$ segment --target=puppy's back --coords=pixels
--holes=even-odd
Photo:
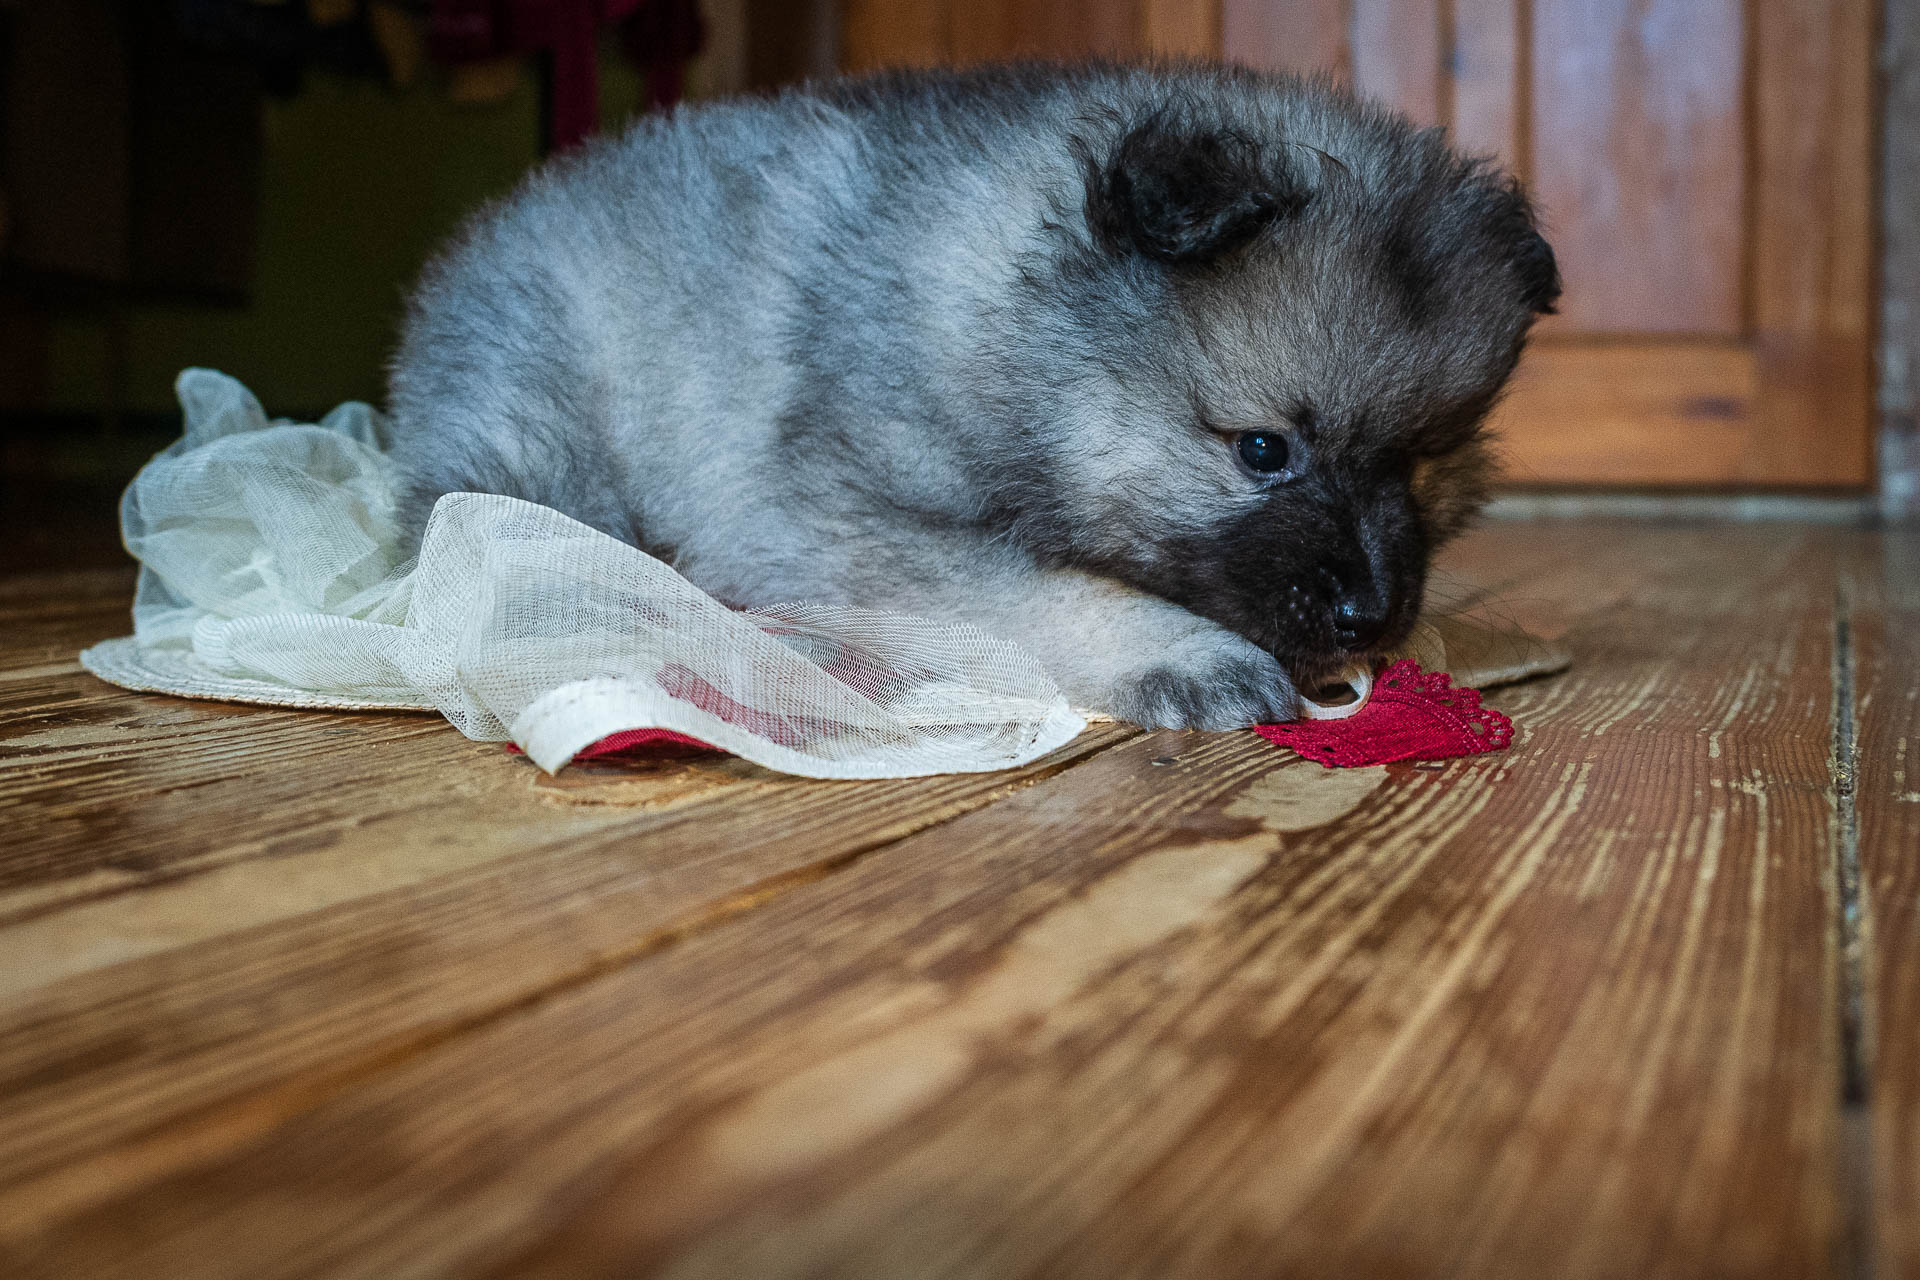
[[[404,514],[416,533],[436,497],[459,488],[498,492],[548,504],[629,540],[637,533],[624,494],[638,477],[685,459],[716,427],[742,428],[757,416],[750,409],[780,400],[785,327],[796,306],[794,250],[836,215],[823,200],[844,199],[860,180],[847,121],[815,101],[730,103],[644,122],[619,139],[599,142],[538,172],[506,198],[480,211],[429,265],[411,298],[389,384],[396,448],[409,484]]]

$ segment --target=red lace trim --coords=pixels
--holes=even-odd
[[[1375,681],[1368,704],[1356,714],[1341,720],[1308,720],[1256,727],[1255,733],[1329,767],[1355,767],[1410,760],[1440,760],[1504,750],[1511,742],[1514,727],[1506,714],[1481,706],[1479,690],[1452,687],[1448,673],[1424,673],[1414,660],[1403,660],[1388,667]]]

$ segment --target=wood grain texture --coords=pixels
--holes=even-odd
[[[1508,755],[1428,767],[1323,772],[1245,735],[1148,734],[848,861],[785,880],[642,947],[644,897],[602,900],[602,882],[509,859],[489,880],[458,872],[45,986],[31,1036],[0,1034],[15,1067],[8,1099],[66,1159],[31,1174],[0,1158],[0,1268],[23,1275],[1274,1275],[1815,1275],[1836,1249],[1839,1055],[1830,738],[1834,563],[1846,534],[1570,525],[1489,528],[1458,550],[1443,590],[1473,594],[1492,584],[1524,620],[1573,644],[1574,674],[1501,695],[1525,735]],[[546,947],[602,960],[486,1017],[305,1059],[331,1065],[286,1075],[248,1045],[273,1040],[282,1064],[351,1031],[276,994],[320,981],[366,993],[361,1018],[433,988],[457,1005],[453,950],[480,987],[510,969],[525,988]],[[201,1078],[236,1053],[244,1066],[188,1109],[166,1094],[168,1045],[201,1042]],[[705,805],[696,880],[722,874],[740,838],[719,801]],[[665,836],[602,848],[601,861],[644,858]],[[89,1103],[37,1111],[35,1103],[78,1087]],[[540,941],[492,951],[503,928]]]
[[[1739,0],[1534,0],[1532,12],[1532,180],[1548,215],[1567,286],[1559,328],[1582,332],[1672,332],[1733,337],[1742,332],[1742,256],[1745,176],[1743,7]]]
[[[1451,76],[1443,74],[1448,57],[1444,48],[1448,10],[1444,0],[1352,0],[1351,33],[1354,84],[1361,93],[1386,103],[1424,125],[1447,124],[1451,115]]]
[[[1138,56],[1153,52],[1211,52],[1212,28],[1205,0],[1068,0],[1038,6],[1014,0],[902,0],[852,0],[841,13],[842,61],[847,70],[862,71],[881,67],[962,64],[1018,57]]]
[[[1016,0],[955,0],[949,10],[953,62],[967,63],[1022,56],[1071,57],[1094,55],[1119,57],[1144,53],[1137,0],[1062,0],[1037,6]]]
[[[1270,0],[1223,0],[1222,51],[1226,59],[1262,69],[1329,73],[1343,82],[1351,83],[1355,63],[1351,40],[1351,0],[1303,0],[1280,4]]]
[[[1148,53],[1217,60],[1221,49],[1222,0],[1138,0],[1141,45]]]
[[[1751,241],[1751,324],[1761,372],[1761,449],[1779,469],[1818,483],[1863,485],[1871,478],[1873,414],[1871,347],[1873,320],[1873,121],[1875,5],[1869,0],[1775,0],[1755,6],[1754,110],[1756,139]]]
[[[1848,578],[1848,612],[1855,657],[1853,697],[1860,902],[1859,958],[1865,983],[1863,1068],[1870,1115],[1874,1199],[1871,1218],[1877,1227],[1879,1274],[1898,1280],[1920,1277],[1920,1041],[1913,1029],[1920,1026],[1920,531],[1905,529],[1876,536],[1860,548]]]
[[[1752,355],[1752,383],[1737,450],[1732,429],[1702,431],[1703,451],[1667,431],[1672,417],[1656,412],[1632,429],[1620,406],[1609,412],[1608,450],[1569,448],[1574,427],[1520,399],[1507,417],[1518,450],[1555,458],[1542,472],[1566,483],[1754,485],[1781,488],[1862,488],[1871,481],[1872,5],[1864,0],[1802,0],[1754,5],[1599,6],[1542,0],[1531,8],[1532,136],[1522,144],[1569,281],[1564,315],[1545,329],[1570,341],[1595,332],[1671,330],[1734,336]],[[1645,376],[1669,384],[1681,365],[1668,358]],[[1710,384],[1683,396],[1694,402],[1723,398]],[[1543,409],[1565,409],[1566,395],[1543,400]]]
[[[1537,342],[1526,355],[1508,396],[1493,418],[1510,485],[1606,484],[1719,485],[1746,482],[1786,484],[1793,478],[1765,470],[1767,459],[1758,446],[1756,357],[1743,343],[1647,342],[1608,344]]]
[[[1455,142],[1469,152],[1496,156],[1505,167],[1525,178],[1530,173],[1529,84],[1530,57],[1526,39],[1531,0],[1452,0],[1451,125]]]
[[[1805,622],[1786,652],[1740,654],[1746,679],[1722,684],[1703,707],[1672,685],[1594,701],[1602,685],[1540,692],[1583,722],[1586,763],[1540,779],[1519,827],[1505,826],[1499,800],[1401,779],[1369,798],[1365,833],[1337,825],[1286,831],[1262,868],[1188,816],[1187,875],[1238,888],[1187,899],[1171,918],[1142,910],[1153,857],[1128,862],[1039,915],[1026,905],[1003,948],[951,1004],[838,1050],[650,1148],[688,1161],[667,1170],[634,1158],[566,1232],[500,1270],[559,1276],[668,1254],[673,1274],[903,1273],[1208,1274],[1816,1274],[1825,1268],[1821,1139],[1805,1128],[1785,1142],[1802,1176],[1756,1175],[1752,1108],[1775,1066],[1775,1037],[1821,1031],[1820,958],[1779,954],[1754,969],[1772,929],[1819,928],[1821,803],[1791,781],[1819,773],[1819,738],[1792,763],[1700,730],[1748,720],[1746,698],[1822,648],[1829,561],[1763,540],[1740,549],[1771,563],[1747,583]],[[1587,807],[1642,767],[1609,776],[1598,736],[1619,733],[1690,781],[1622,829]],[[795,1164],[781,1166],[800,1116],[906,1070],[880,1118],[856,1113],[854,1133],[808,1122]],[[1033,959],[1096,919],[1095,937],[1144,915],[1156,925],[1095,956],[1101,966]],[[1633,610],[1602,623],[1629,653],[1673,629]],[[1632,1175],[1603,1165],[1637,1122],[1662,1150]],[[1063,968],[1084,983],[1041,1016],[1015,997]],[[1770,706],[1799,732],[1825,711],[1818,682]],[[673,1201],[665,1219],[627,1212],[688,1175],[706,1210]],[[1673,726],[1692,746],[1673,756],[1650,742],[1674,695],[1696,716]],[[1797,850],[1787,869],[1723,856],[1751,839]],[[1645,1240],[1650,1210],[1696,1253],[1659,1257]],[[1257,781],[1224,808],[1258,814]],[[1471,840],[1487,854],[1471,868],[1449,855]],[[1726,790],[1728,806],[1700,804],[1691,790]],[[707,1228],[692,1253],[678,1251],[689,1226]],[[1553,1128],[1552,1149],[1516,1137]],[[1708,655],[1672,655],[1677,673]],[[1832,1114],[1809,1086],[1809,1112]],[[936,1049],[958,1031],[957,1055]]]
[[[942,0],[841,0],[840,19],[841,67],[848,72],[862,72],[889,67],[930,66],[947,62],[951,58],[950,6]]]
[[[46,663],[46,636],[27,636],[25,678],[0,682],[0,809],[17,835],[0,851],[0,1170],[0,1180],[30,1177],[237,1094],[300,1093],[358,1063],[448,1033],[750,903],[760,893],[992,800],[1134,732],[1106,725],[1026,770],[837,787],[802,782],[719,756],[591,764],[550,779],[496,744],[469,743],[434,717],[289,712],[125,694],[70,665],[72,649],[124,626],[124,594],[109,619],[91,608],[86,632],[59,631],[71,669]]]

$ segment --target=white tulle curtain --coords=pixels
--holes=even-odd
[[[405,557],[393,521],[395,478],[376,411],[348,403],[315,424],[270,421],[243,385],[212,370],[186,370],[177,382],[187,433],[141,472],[122,501],[123,534],[141,567],[132,635],[88,649],[81,660],[102,678],[130,688],[287,706],[437,710],[469,738],[514,741],[549,771],[608,734],[640,726],[676,730],[780,771],[816,777],[863,778],[990,770],[1021,764],[1071,739],[1085,725],[1035,658],[977,629],[876,612],[795,605],[744,614],[727,609],[657,559],[542,506],[493,495],[451,494],[436,504],[417,562]]]

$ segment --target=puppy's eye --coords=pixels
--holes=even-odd
[[[1285,437],[1279,433],[1259,432],[1244,432],[1236,435],[1235,444],[1238,455],[1248,468],[1259,474],[1273,474],[1287,470],[1290,458],[1289,446]]]

